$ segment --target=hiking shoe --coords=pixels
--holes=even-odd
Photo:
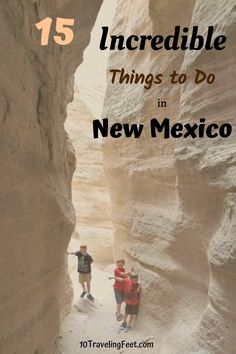
[[[94,297],[90,294],[88,294],[87,297],[90,301],[94,301]]]
[[[129,326],[127,326],[124,330],[125,334],[126,333],[132,328]]]
[[[121,330],[125,329],[127,327],[127,323],[126,322],[122,322],[121,326],[120,327]]]
[[[87,291],[83,291],[80,297],[82,298],[86,295]]]
[[[123,315],[121,314],[117,315],[116,314],[117,321],[121,321],[123,319]]]

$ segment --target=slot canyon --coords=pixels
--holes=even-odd
[[[90,42],[90,37],[103,0],[31,0],[19,0],[14,4],[9,0],[2,4],[0,12],[0,29],[5,38],[3,42],[0,63],[1,80],[0,157],[1,170],[0,205],[1,246],[0,269],[0,354],[55,354],[61,324],[70,314],[74,302],[72,283],[69,274],[71,270],[66,251],[78,242],[87,242],[96,261],[111,264],[118,258],[125,258],[128,268],[132,266],[139,272],[142,285],[140,310],[137,323],[138,329],[157,338],[156,354],[234,354],[236,346],[236,185],[235,101],[236,51],[234,34],[236,29],[236,0],[214,1],[192,0],[188,1],[118,0],[111,28],[115,34],[146,34],[162,33],[165,37],[175,25],[191,27],[197,24],[202,34],[211,24],[217,33],[228,37],[227,47],[216,54],[203,49],[196,52],[176,51],[167,54],[163,51],[113,51],[109,53],[103,109],[100,117],[109,117],[111,123],[144,123],[158,115],[173,117],[183,124],[196,121],[202,115],[221,124],[228,122],[234,127],[231,136],[226,139],[179,140],[175,139],[151,139],[145,128],[140,139],[115,139],[108,137],[99,142],[92,141],[92,121],[95,115],[88,102],[84,101],[79,88],[80,77],[75,74],[86,60],[85,52]],[[123,85],[110,82],[109,69],[123,68],[129,72],[161,72],[165,75],[174,70],[191,75],[197,68],[216,73],[215,86],[197,85],[190,81],[182,85],[162,84],[147,90],[141,85]],[[68,46],[60,47],[51,41],[47,47],[38,46],[38,31],[31,26],[46,16],[54,18],[55,14],[62,17],[73,18],[78,14],[78,20],[75,24],[75,40]],[[94,277],[107,284],[104,272],[96,268]],[[166,99],[167,107],[157,108],[157,99]],[[105,323],[105,318],[97,319],[94,327]],[[110,310],[104,304],[104,314],[115,309],[114,301]],[[93,89],[94,101],[98,100],[96,93],[97,87]],[[87,134],[91,128],[91,145]]]

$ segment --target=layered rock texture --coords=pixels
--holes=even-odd
[[[92,254],[94,261],[101,262],[112,262],[113,228],[111,221],[111,215],[110,200],[108,190],[108,183],[104,173],[103,162],[103,156],[101,146],[101,141],[92,139],[92,121],[94,118],[92,113],[86,105],[81,99],[79,89],[75,88],[73,101],[68,107],[68,115],[65,126],[73,143],[75,149],[76,161],[76,169],[73,178],[72,188],[73,202],[76,214],[76,225],[74,237],[79,238],[80,242],[88,245],[89,253]]]
[[[124,138],[104,140],[104,155],[106,171],[110,184],[114,226],[116,255],[126,257],[131,265],[139,267],[143,287],[140,317],[148,316],[150,321],[145,320],[145,325],[152,327],[160,338],[159,353],[234,353],[236,346],[235,332],[236,328],[236,283],[235,279],[236,263],[235,236],[236,220],[235,157],[236,147],[234,130],[230,138],[224,139],[150,139],[149,120],[154,117],[169,117],[171,121],[194,122],[205,116],[207,121],[228,122],[235,126],[235,95],[234,82],[236,68],[235,61],[235,38],[236,22],[235,1],[172,1],[138,0],[134,2],[121,0],[118,5],[112,32],[116,34],[169,34],[178,25],[190,27],[197,24],[201,33],[205,33],[209,25],[215,26],[216,33],[224,33],[227,37],[227,47],[220,52],[192,51],[128,51],[112,52],[109,61],[109,69],[119,69],[123,66],[128,73],[133,69],[139,73],[162,73],[166,78],[174,69],[193,77],[196,68],[215,73],[216,81],[211,87],[205,83],[196,86],[191,79],[183,85],[170,85],[168,80],[147,90],[141,85],[109,84],[106,93],[103,116],[108,117],[111,124],[115,122],[125,123],[130,122],[147,124],[145,130],[140,139]],[[157,108],[157,98],[167,101],[167,108]],[[108,83],[112,80],[108,74]]]
[[[6,1],[2,4],[0,12],[0,29],[3,40],[0,62],[1,81],[0,86],[1,95],[0,100],[1,111],[0,122],[0,164],[1,168],[0,183],[1,212],[0,217],[1,231],[0,284],[0,353],[34,354],[53,354],[54,340],[58,329],[60,318],[64,315],[70,299],[65,263],[65,253],[74,225],[74,212],[71,201],[71,180],[75,165],[74,153],[63,126],[66,115],[66,105],[72,97],[73,86],[72,77],[76,68],[82,61],[83,50],[88,45],[90,33],[101,4],[100,0],[36,1],[21,0],[16,2]],[[60,47],[50,39],[48,47],[40,47],[40,34],[34,24],[48,16],[75,18],[75,38],[72,44],[66,47]]]

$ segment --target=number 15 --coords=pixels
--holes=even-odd
[[[73,31],[70,27],[74,25],[74,19],[61,18],[57,18],[56,21],[56,32],[59,34],[53,36],[55,42],[60,45],[67,45],[72,42],[74,35]],[[41,45],[43,46],[47,46],[48,44],[50,31],[52,23],[52,18],[48,17],[43,20],[35,24],[38,30],[42,30],[41,39]]]

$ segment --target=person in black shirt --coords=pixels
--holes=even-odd
[[[94,298],[91,294],[90,292],[91,286],[91,278],[92,280],[91,273],[91,263],[93,263],[93,259],[92,258],[87,252],[87,246],[85,245],[81,245],[80,247],[80,251],[69,253],[67,254],[69,255],[73,255],[77,256],[78,260],[78,265],[77,270],[79,274],[79,283],[81,284],[83,291],[81,295],[81,299],[82,298],[87,294],[87,298],[93,302]]]

